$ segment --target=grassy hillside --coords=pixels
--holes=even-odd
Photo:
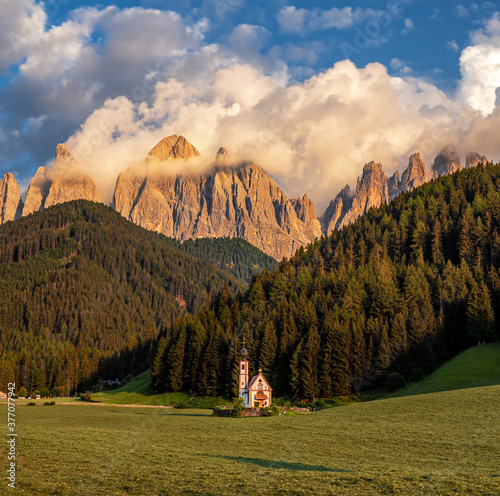
[[[88,406],[18,407],[17,421],[23,433],[18,438],[19,460],[18,494],[52,496],[107,494],[115,495],[224,496],[260,494],[264,496],[341,495],[372,496],[376,495],[427,496],[491,495],[500,493],[500,422],[500,385],[354,404],[310,414],[280,417],[231,419],[211,417],[210,411],[190,410],[154,410]],[[5,436],[6,423],[1,423],[0,435]],[[7,415],[2,404],[0,416]]]
[[[395,393],[391,396],[411,395],[433,393],[433,392],[454,390],[500,384],[500,342],[480,346],[472,347],[458,355],[439,368],[433,373],[417,384],[413,384]]]
[[[151,374],[147,371],[134,379],[134,380],[122,387],[114,390],[92,394],[92,399],[106,403],[117,404],[150,405],[163,405],[168,406],[173,401],[178,403],[189,398],[188,394],[182,393],[175,393],[155,394],[150,386]]]

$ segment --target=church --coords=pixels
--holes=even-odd
[[[240,353],[241,357],[239,367],[239,397],[244,398],[244,406],[252,408],[257,406],[256,402],[259,407],[269,407],[272,403],[272,389],[262,373],[262,369],[259,369],[259,373],[256,375],[249,381],[249,371],[248,352],[245,347],[245,343],[243,339],[243,347]]]

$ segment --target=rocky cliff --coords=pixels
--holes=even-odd
[[[56,148],[54,167],[50,170],[44,167],[40,167],[31,182],[26,193],[22,213],[23,216],[63,202],[80,199],[84,199],[96,202],[101,202],[101,198],[93,179],[89,176],[82,173],[78,170],[78,165],[73,160],[70,152],[64,144],[58,144]]]
[[[0,181],[0,224],[14,220],[20,216],[22,211],[22,205],[20,189],[17,182],[11,173],[7,173]]]
[[[275,182],[262,168],[252,163],[245,163],[234,166],[227,166],[228,156],[224,149],[219,150],[215,162],[207,172],[201,173],[178,172],[170,164],[173,159],[183,160],[200,155],[181,135],[164,138],[150,153],[145,164],[121,174],[117,181],[113,200],[114,208],[128,219],[144,227],[181,240],[202,237],[241,237],[268,254],[279,260],[285,256],[290,257],[298,247],[308,244],[321,235],[321,228],[312,202],[305,196],[299,199],[288,199]],[[161,163],[152,168],[147,166],[153,157]]]
[[[436,157],[433,164],[433,177],[439,177],[439,176],[451,174],[460,170],[461,170],[461,164],[460,157],[456,149],[451,145],[445,145]]]
[[[490,162],[488,158],[486,156],[482,156],[476,152],[469,152],[466,156],[465,167],[468,168],[477,166],[478,164],[485,165]]]
[[[353,222],[371,208],[376,207],[388,202],[401,193],[409,191],[428,181],[426,166],[419,153],[415,153],[409,159],[408,167],[403,173],[400,180],[397,172],[389,178],[385,175],[382,165],[371,162],[364,166],[362,177],[358,179],[355,191],[353,195],[348,185],[331,202],[320,220],[324,234],[329,235],[336,228],[340,228]]]

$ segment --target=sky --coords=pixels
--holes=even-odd
[[[496,161],[500,159],[500,26],[500,3],[417,0],[373,0],[369,2],[339,2],[284,0],[122,1],[115,4],[84,0],[0,0],[0,176],[11,171],[24,191],[39,166],[52,166],[56,144],[66,141],[83,172],[92,175],[104,199],[109,202],[118,173],[139,162],[164,135],[182,134],[197,147],[208,164],[222,145],[235,160],[253,160],[269,172],[289,196],[308,194],[316,203],[319,214],[347,182],[353,186],[365,163],[372,160],[382,163],[387,173],[404,170],[410,154],[420,150],[429,168],[442,145],[454,143],[464,158],[466,151],[477,151]]]

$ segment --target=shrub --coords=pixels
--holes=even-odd
[[[81,393],[80,396],[81,401],[92,402],[91,394],[88,390],[85,394]]]
[[[29,406],[36,406],[36,402],[30,402],[26,405]]]
[[[61,396],[61,392],[59,388],[57,387],[53,387],[51,391],[51,397],[59,397]]]
[[[387,376],[385,383],[386,387],[389,391],[395,391],[402,388],[406,386],[406,381],[403,375],[394,371]]]

